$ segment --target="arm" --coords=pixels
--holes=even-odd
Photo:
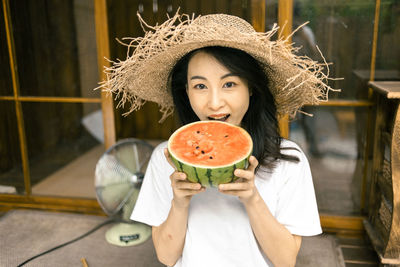
[[[176,171],[170,176],[173,193],[173,198],[171,204],[171,208],[167,218],[160,226],[152,228],[152,237],[157,256],[160,262],[169,266],[173,266],[182,254],[186,234],[188,213],[189,206],[192,196],[205,190],[199,183],[191,183],[186,181],[186,174],[181,172]],[[166,149],[164,153],[169,163],[175,168],[170,159]]]
[[[251,226],[255,236],[261,248],[275,266],[294,266],[301,243],[301,237],[299,236],[293,235],[282,225],[276,220],[259,194],[254,184],[254,171],[259,162],[252,155],[249,160],[250,162],[250,166],[248,170],[235,170],[235,175],[241,178],[240,182],[228,184],[220,185],[219,190],[223,193],[238,196],[244,205],[248,214]]]
[[[160,226],[156,227],[152,227],[152,237],[155,248],[159,261],[164,264],[168,266],[173,266],[182,254],[187,227],[187,223],[188,209],[186,208],[177,207],[174,203],[174,201],[172,201],[171,209],[167,218]]]
[[[293,235],[282,225],[280,224],[270,212],[267,206],[257,191],[255,197],[245,202],[245,207],[248,214],[253,231],[263,251],[274,264],[276,266],[295,266],[297,256],[301,243],[301,236]]]

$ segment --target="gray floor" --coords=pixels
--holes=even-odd
[[[75,238],[86,232],[107,219],[103,217],[75,214],[25,210],[13,210],[0,217],[0,267],[16,266],[31,257],[44,251]],[[157,260],[151,239],[140,245],[128,247],[120,247],[108,244],[104,237],[106,230],[112,225],[106,225],[87,237],[43,256],[35,259],[24,266],[82,266],[81,258],[85,258],[89,267],[100,266],[120,266],[153,267],[162,266]],[[319,235],[321,236],[304,238],[296,266],[305,266],[344,267],[344,262],[335,237],[328,235]]]

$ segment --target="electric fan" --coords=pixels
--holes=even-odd
[[[107,241],[112,244],[120,246],[127,246],[140,244],[148,239],[151,234],[151,228],[144,224],[130,220],[130,216],[135,205],[144,176],[145,171],[153,149],[151,145],[144,141],[136,139],[131,138],[121,140],[109,148],[101,157],[96,165],[95,174],[95,186],[97,199],[104,212],[111,217],[119,221],[106,232],[105,236]]]

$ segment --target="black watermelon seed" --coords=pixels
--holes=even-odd
[[[204,154],[206,153],[202,150],[201,153]]]
[[[199,146],[196,146],[196,149],[199,149]]]
[[[211,156],[208,158],[213,159],[213,157]]]

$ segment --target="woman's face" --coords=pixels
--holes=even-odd
[[[197,52],[190,60],[188,65],[187,88],[188,97],[192,108],[200,120],[218,120],[227,122],[239,126],[249,106],[250,95],[247,82],[239,77],[232,74],[225,66],[220,63],[212,56],[204,52]]]

